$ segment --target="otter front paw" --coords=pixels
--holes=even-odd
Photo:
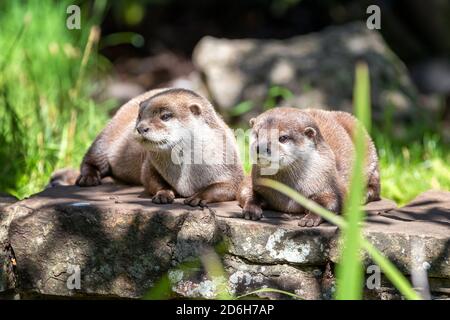
[[[298,224],[299,226],[304,227],[313,227],[317,226],[323,221],[322,217],[308,211],[300,220]]]
[[[262,208],[254,204],[246,204],[243,208],[242,215],[244,219],[251,220],[259,220],[262,218],[262,214],[263,212]]]
[[[193,207],[197,206],[204,207],[206,206],[208,202],[207,200],[202,198],[200,194],[196,194],[184,200],[184,204],[189,205]]]
[[[91,173],[93,174],[81,174],[79,175],[76,181],[76,185],[83,187],[96,186],[101,184],[101,179],[99,174]]]
[[[152,202],[156,204],[169,204],[174,202],[175,196],[174,192],[171,190],[159,190],[152,198]]]

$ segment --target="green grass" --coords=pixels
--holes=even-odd
[[[94,75],[93,70],[98,71],[98,64],[94,55],[86,55],[86,63],[82,68],[81,63],[92,25],[89,19],[82,18],[82,30],[67,30],[66,25],[66,8],[73,1],[32,1],[8,1],[0,3],[0,46],[3,52],[0,58],[0,174],[0,191],[7,192],[21,198],[32,194],[42,189],[48,181],[50,174],[57,168],[69,166],[78,167],[84,153],[95,136],[104,125],[108,118],[105,106],[97,104],[91,99],[89,89],[92,85],[88,79]],[[77,80],[81,85],[76,91]]]
[[[369,132],[371,123],[370,118],[371,111],[370,98],[370,82],[367,64],[359,64],[356,69],[354,95],[354,109],[356,117],[360,120],[361,124],[356,128],[355,143],[355,149],[356,155],[351,178],[348,197],[345,202],[344,211],[344,216],[348,226],[342,230],[341,237],[343,245],[341,256],[341,261],[337,269],[337,286],[336,299],[350,299],[354,300],[362,298],[363,269],[360,257],[361,243],[361,231],[360,222],[364,220],[363,212],[361,207],[366,189],[363,172],[364,162],[364,154],[367,147],[364,138],[363,124]]]
[[[422,139],[414,140],[411,142],[396,142],[381,134],[377,133],[374,136],[378,151],[380,160],[381,184],[381,190],[382,196],[396,201],[398,205],[403,205],[407,203],[419,194],[430,189],[446,190],[450,190],[450,147],[442,142],[439,134],[424,134]]]

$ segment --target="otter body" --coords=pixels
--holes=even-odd
[[[185,203],[194,206],[203,206],[208,203],[234,200],[243,175],[242,167],[233,133],[217,114],[209,101],[203,97],[191,91],[179,89],[171,89],[151,97],[142,103],[136,124],[141,143],[148,152],[144,162],[141,180],[148,193],[154,195],[153,201],[157,203],[171,203],[176,195],[186,197]]]
[[[141,185],[141,171],[146,152],[140,143],[135,139],[135,123],[138,115],[140,103],[150,97],[167,89],[157,89],[145,93],[129,101],[120,108],[94,141],[84,157],[80,170],[80,174],[76,180],[76,184],[83,187],[88,186],[93,186],[101,184],[101,179],[108,176],[126,183],[134,185]]]
[[[239,203],[242,207],[244,216],[249,219],[259,219],[262,215],[262,208],[268,208],[284,212],[304,214],[300,221],[300,226],[315,226],[321,223],[322,219],[310,212],[306,212],[299,204],[275,190],[257,185],[256,181],[260,178],[269,178],[286,184],[308,198],[316,202],[331,211],[337,213],[341,212],[344,199],[349,185],[355,150],[353,140],[357,121],[351,114],[343,112],[308,109],[304,110],[293,108],[277,108],[266,112],[251,121],[252,128],[252,148],[256,150],[258,161],[253,165],[251,176],[246,178],[241,186],[238,196]],[[366,201],[371,201],[379,199],[380,186],[379,181],[378,159],[374,145],[368,134],[364,132],[366,140],[367,152],[367,160],[364,167],[367,181],[367,188]],[[275,147],[276,151],[278,168],[273,174],[265,175],[263,171],[273,159]],[[275,135],[275,139],[269,139],[270,134]]]
[[[123,106],[95,141],[84,158],[81,168],[81,173],[77,183],[82,186],[99,184],[101,178],[108,175],[131,184],[142,184],[147,192],[151,195],[154,203],[172,203],[176,195],[187,198],[184,203],[194,206],[214,202],[234,200],[238,186],[242,179],[243,173],[234,136],[229,128],[217,114],[209,101],[203,97],[191,91],[182,89],[162,89],[151,91],[134,99]]]

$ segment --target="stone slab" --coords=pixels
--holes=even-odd
[[[94,188],[70,186],[50,188],[34,196],[6,207],[2,216],[3,225],[8,231],[7,240],[13,250],[18,280],[17,288],[19,292],[55,296],[90,296],[136,298],[141,297],[168,272],[173,272],[179,265],[196,259],[213,247],[222,252],[222,262],[228,277],[228,286],[237,294],[245,293],[243,286],[248,282],[247,290],[254,290],[258,284],[265,286],[271,285],[304,294],[309,298],[330,297],[330,285],[323,287],[319,272],[324,273],[326,267],[338,261],[338,229],[327,223],[315,228],[299,228],[295,216],[268,211],[261,221],[248,221],[240,218],[240,209],[236,202],[213,204],[207,209],[186,207],[179,198],[173,205],[155,205],[142,191],[142,187],[128,187],[111,184],[105,184]],[[409,211],[411,205],[398,209],[392,201],[384,200],[367,205],[368,216],[364,229],[365,235],[407,275],[413,263],[420,263],[432,278],[450,280],[449,251],[449,220],[446,215],[450,192],[435,192],[430,195],[436,200],[433,205],[424,198]],[[180,295],[211,298],[211,288],[199,274],[196,281],[182,277],[173,282],[172,290]],[[81,288],[70,288],[71,277],[78,265],[81,277]],[[405,215],[419,215],[420,210],[433,210],[434,215],[421,215],[419,219],[404,219]],[[288,275],[297,274],[297,278]]]

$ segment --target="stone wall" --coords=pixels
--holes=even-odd
[[[294,217],[269,211],[261,221],[248,221],[240,218],[240,209],[235,202],[216,204],[204,209],[187,207],[179,201],[172,205],[155,205],[142,194],[142,188],[105,184],[95,188],[57,187],[46,190],[28,199],[14,203],[3,203],[0,207],[1,272],[0,277],[0,291],[4,297],[18,296],[23,298],[52,296],[63,297],[141,298],[153,287],[162,285],[166,279],[170,288],[170,296],[215,298],[223,286],[235,296],[266,287],[285,290],[307,299],[330,299],[335,289],[334,268],[338,258],[338,229],[332,225],[324,224],[316,228],[299,228]],[[366,208],[368,218],[364,230],[365,235],[408,276],[413,265],[419,265],[427,272],[433,298],[450,297],[450,192],[428,191],[406,207],[396,208],[393,202],[385,200],[369,204]],[[401,298],[383,276],[380,288],[365,291],[365,298],[386,299]],[[273,298],[287,298],[281,294],[262,293],[258,295]],[[222,269],[223,273],[211,280],[206,274]],[[79,267],[80,285],[78,289],[74,276]],[[370,260],[365,256],[365,265],[371,265]]]

